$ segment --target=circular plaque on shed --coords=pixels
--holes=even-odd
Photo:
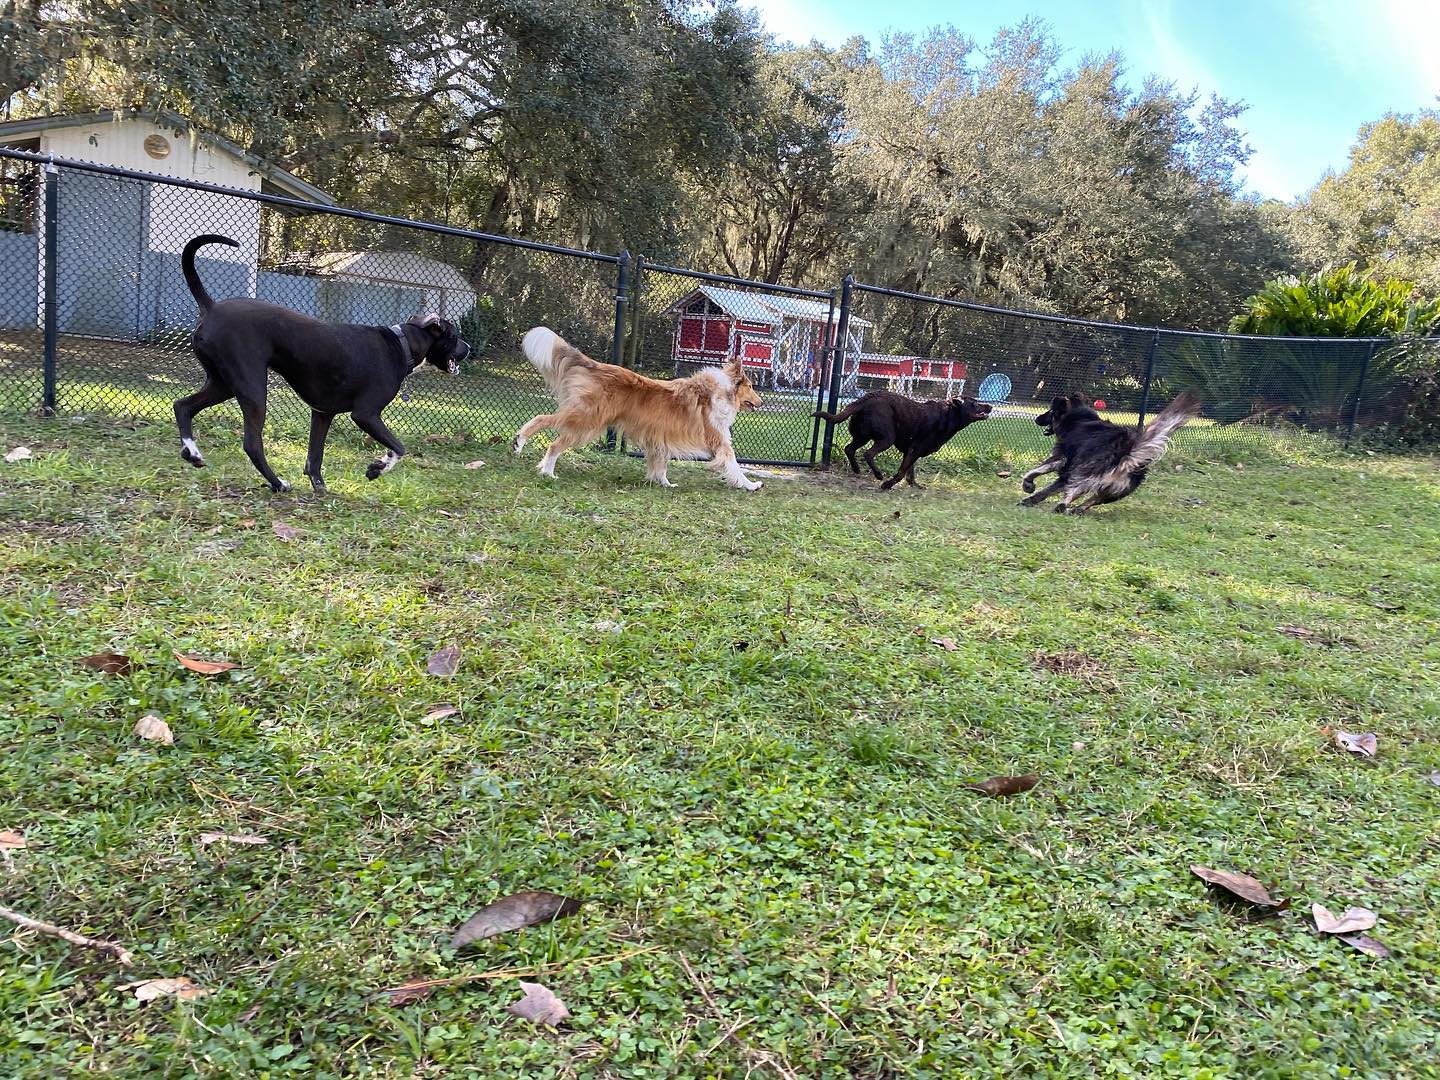
[[[143,144],[145,152],[151,157],[158,160],[167,157],[171,149],[170,141],[161,134],[152,134],[145,139]]]

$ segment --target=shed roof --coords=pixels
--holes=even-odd
[[[788,319],[819,323],[838,321],[838,311],[833,311],[829,303],[798,297],[732,289],[706,284],[700,286],[667,308],[666,314],[678,314],[698,296],[704,296],[727,314],[735,318],[775,326]],[[873,323],[852,314],[851,324],[858,327],[871,327]]]
[[[143,120],[190,135],[216,149],[246,163],[253,172],[282,194],[306,201],[328,206],[335,206],[335,200],[321,189],[302,180],[275,164],[250,153],[224,137],[204,131],[179,114],[166,110],[141,111],[120,109],[80,114],[50,115],[0,123],[0,140],[65,128],[91,126],[102,123],[117,123],[129,120]]]

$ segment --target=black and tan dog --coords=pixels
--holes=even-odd
[[[1079,514],[1095,506],[1120,500],[1135,490],[1145,479],[1148,468],[1164,454],[1174,433],[1200,411],[1200,400],[1190,392],[1181,393],[1143,429],[1124,427],[1103,419],[1078,395],[1054,398],[1050,409],[1036,417],[1035,422],[1057,441],[1050,457],[1022,477],[1022,490],[1030,494],[1020,505],[1033,506],[1059,491],[1063,498],[1055,512]],[[1035,478],[1056,471],[1059,478],[1036,493]]]
[[[820,410],[811,415],[837,423],[848,420],[851,440],[844,450],[855,474],[861,473],[855,451],[868,442],[874,442],[863,455],[876,479],[885,479],[874,461],[876,456],[893,446],[902,452],[902,462],[896,474],[881,484],[882,490],[890,490],[903,476],[914,487],[922,487],[915,480],[914,469],[919,458],[936,452],[966,425],[989,416],[991,405],[970,399],[918,402],[891,391],[877,390],[866,394],[834,415]]]
[[[277,371],[313,411],[305,472],[317,492],[326,490],[321,474],[325,440],[335,415],[348,412],[356,425],[386,448],[386,453],[367,467],[366,476],[372,480],[389,471],[407,451],[379,416],[399,392],[402,381],[422,365],[453,374],[471,350],[452,323],[432,314],[389,327],[325,322],[280,306],[247,297],[214,302],[199,279],[195,264],[196,250],[208,244],[240,245],[226,237],[207,233],[189,240],[182,253],[182,271],[201,313],[192,341],[193,350],[208,379],[198,392],[175,402],[174,411],[181,439],[181,457],[198,468],[205,464],[193,436],[192,420],[201,410],[236,397],[244,419],[243,450],[274,491],[287,491],[291,486],[272,471],[263,449],[268,370]]]

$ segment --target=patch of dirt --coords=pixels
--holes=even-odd
[[[1037,652],[1033,660],[1034,666],[1038,669],[1044,669],[1056,674],[1081,678],[1090,681],[1110,682],[1105,665],[1100,661],[1082,652],[1072,650],[1055,653]]]

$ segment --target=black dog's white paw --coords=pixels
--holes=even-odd
[[[272,489],[275,493],[287,493],[291,491],[291,484],[283,479],[278,479],[276,483],[271,485]]]

